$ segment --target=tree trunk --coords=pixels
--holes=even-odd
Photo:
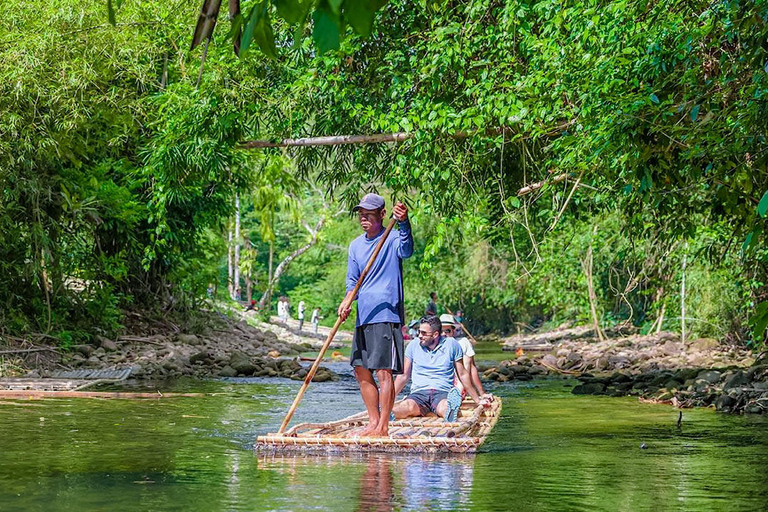
[[[686,340],[686,307],[685,303],[686,289],[686,275],[687,255],[688,243],[686,242],[684,255],[683,256],[682,270],[681,293],[681,340],[684,344]]]
[[[269,247],[268,270],[268,275],[267,284],[272,283],[273,271],[274,249],[274,242],[270,240]],[[268,286],[265,292],[267,296],[265,304],[267,303],[271,303],[271,298],[272,288]],[[260,309],[264,308],[263,307],[262,302],[264,301],[262,296],[262,300],[260,302]]]
[[[235,223],[234,244],[233,279],[234,282],[233,287],[234,294],[233,295],[233,299],[238,300],[242,299],[240,292],[239,294],[240,286],[240,267],[239,269],[240,261],[240,203],[239,194],[235,194]]]
[[[232,249],[232,230],[228,225],[228,241],[227,245],[228,249],[228,292],[230,297],[234,296],[233,295],[233,267],[232,262],[233,258]]]
[[[582,267],[585,273],[587,283],[590,308],[591,314],[596,335],[600,341],[605,341],[605,336],[601,330],[598,318],[596,305],[597,299],[594,288],[593,277],[593,251],[592,242],[590,242],[586,257],[582,263]],[[597,227],[595,227],[593,231],[593,238],[597,231]]]
[[[320,220],[313,230],[309,230],[312,235],[311,240],[306,244],[292,253],[279,264],[275,270],[274,274],[269,281],[267,287],[262,296],[259,302],[259,309],[262,310],[267,303],[272,292],[280,277],[287,269],[291,262],[316,244],[318,238],[318,234],[326,219],[322,218]],[[270,263],[272,254],[270,250]]]
[[[658,334],[662,329],[663,322],[664,320],[666,308],[666,304],[663,304],[657,320],[658,322],[655,333]]]

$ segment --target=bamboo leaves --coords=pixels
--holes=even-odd
[[[239,1],[234,0],[230,2],[230,18],[232,26],[228,37],[233,38],[236,54],[245,53],[254,41],[265,55],[274,59],[278,55],[271,12],[274,7],[278,15],[289,24],[297,27],[293,34],[297,42],[302,36],[302,28],[309,18],[310,10],[313,26],[312,33],[315,44],[320,53],[338,49],[349,24],[355,32],[367,37],[371,34],[375,14],[386,4],[386,0],[310,0],[261,0],[253,5],[245,22],[240,15]],[[221,0],[204,0],[191,46],[192,50],[205,39],[212,37],[220,7]],[[108,0],[108,13],[110,22],[114,24],[114,10],[112,6],[112,0]],[[243,24],[245,30],[240,30]]]
[[[270,5],[269,1],[265,0],[256,4],[252,9],[247,23],[244,28],[241,43],[241,51],[244,55],[251,46],[251,42],[255,41],[264,54],[271,58],[276,58],[277,54],[272,27],[270,20]]]

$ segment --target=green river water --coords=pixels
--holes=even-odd
[[[641,404],[636,399],[570,395],[572,381],[554,380],[499,385],[491,390],[504,399],[503,416],[478,455],[453,457],[403,456],[303,457],[263,459],[253,453],[254,436],[276,429],[301,383],[287,380],[235,379],[226,381],[187,381],[165,386],[165,390],[205,392],[205,397],[150,400],[103,400],[65,399],[0,403],[1,462],[0,467],[0,510],[143,511],[163,510],[206,511],[314,510],[322,511],[459,510],[768,510],[768,418],[717,414],[711,410],[685,410],[681,429],[676,428],[678,411],[668,406]],[[335,370],[347,373],[340,382],[311,385],[293,421],[328,421],[356,412],[363,407],[346,363],[329,365]]]

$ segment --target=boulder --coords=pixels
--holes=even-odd
[[[541,359],[542,363],[553,367],[557,367],[557,359],[554,355],[550,354],[545,354]]]
[[[194,334],[178,334],[176,338],[179,343],[193,345],[201,345],[202,341]]]
[[[723,386],[723,390],[728,390],[734,388],[740,388],[745,386],[750,383],[750,379],[748,373],[744,371],[740,370],[729,377],[725,382]]]
[[[661,348],[662,352],[666,355],[676,355],[680,354],[683,350],[681,344],[675,342],[671,340],[667,340]]]
[[[737,400],[727,394],[722,394],[715,400],[715,404],[716,410],[723,412],[730,412],[733,407],[737,404]]]
[[[107,351],[114,351],[118,350],[117,344],[113,341],[109,339],[102,336],[97,336],[96,339],[99,343],[100,347]]]
[[[91,345],[83,344],[81,345],[77,345],[73,346],[73,349],[77,352],[81,354],[86,357],[90,357],[94,350],[94,347]]]
[[[256,367],[251,361],[249,356],[241,352],[234,352],[230,357],[228,366],[234,369],[238,374],[251,375],[255,371]]]
[[[699,373],[696,379],[699,380],[704,380],[711,384],[715,383],[719,381],[721,377],[721,372],[714,370],[706,370]]]
[[[237,371],[233,368],[232,367],[228,365],[221,369],[219,373],[221,377],[233,377],[237,376]]]
[[[689,350],[694,351],[709,351],[718,348],[720,344],[718,340],[713,339],[709,338],[701,338],[690,341],[688,344]]]
[[[196,353],[189,357],[189,362],[193,364],[197,362],[203,362],[208,358],[208,354],[206,351],[202,351]]]

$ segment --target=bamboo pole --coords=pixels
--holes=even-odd
[[[473,345],[477,344],[477,341],[472,335],[462,322],[458,322],[460,326],[461,326],[464,333],[466,333],[468,338],[469,338]],[[450,315],[454,317],[454,321],[456,319],[455,315],[453,313],[450,309],[451,308],[446,307],[445,309],[447,310]]]
[[[343,321],[339,315],[333,327],[320,350],[318,355],[309,371],[305,377],[304,381],[292,405],[278,430],[278,434],[282,434],[285,430],[290,421],[308,386],[315,374],[319,365],[322,360],[327,349],[335,336]],[[396,221],[393,218],[388,225],[377,246],[366,266],[363,270],[352,292],[352,297],[356,296],[364,280],[393,228]]]

